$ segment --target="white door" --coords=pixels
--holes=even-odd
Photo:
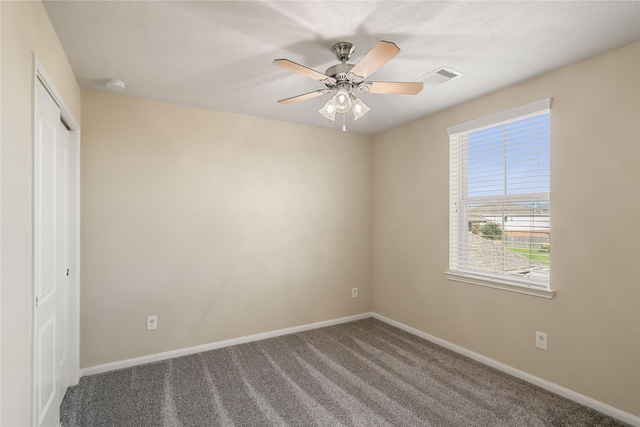
[[[67,353],[68,327],[69,222],[68,218],[69,176],[68,135],[60,120],[60,109],[39,81],[36,87],[36,98],[34,162],[34,281],[35,285],[34,348],[34,425],[39,426],[58,426],[60,404],[68,383]]]

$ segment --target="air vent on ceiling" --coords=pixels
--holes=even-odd
[[[463,75],[463,73],[452,69],[448,67],[443,66],[436,69],[430,72],[418,79],[422,81],[426,84],[430,86],[436,86],[446,82]]]

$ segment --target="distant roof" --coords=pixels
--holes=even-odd
[[[494,244],[493,241],[478,236],[470,232],[468,233],[469,267],[491,272],[508,271],[528,271],[533,268],[537,268],[542,265],[534,261],[510,250],[501,245]]]

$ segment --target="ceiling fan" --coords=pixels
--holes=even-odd
[[[343,113],[343,131],[345,131],[344,120],[344,115],[351,112],[356,120],[366,114],[370,109],[361,99],[356,96],[356,92],[390,94],[404,94],[415,95],[423,90],[423,82],[386,82],[366,81],[364,80],[401,51],[394,43],[386,41],[379,41],[356,65],[347,63],[354,50],[354,45],[347,42],[341,42],[334,45],[331,49],[341,63],[328,68],[324,74],[286,59],[275,59],[273,63],[287,70],[299,73],[325,84],[326,88],[296,96],[279,100],[280,104],[288,104],[310,99],[327,94],[334,94],[319,111],[327,119],[334,121],[337,113]]]

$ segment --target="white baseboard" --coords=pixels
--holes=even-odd
[[[304,331],[339,324],[372,317],[372,313],[369,312],[360,314],[334,319],[282,329],[278,330],[216,342],[159,353],[90,367],[84,368],[80,370],[80,377],[84,376],[97,374],[134,366],[178,357],[231,346],[265,339]]]
[[[371,316],[377,319],[446,348],[518,378],[588,407],[637,427],[640,427],[640,417],[631,414],[571,390],[502,363],[421,331],[414,328],[393,320],[374,312]]]

